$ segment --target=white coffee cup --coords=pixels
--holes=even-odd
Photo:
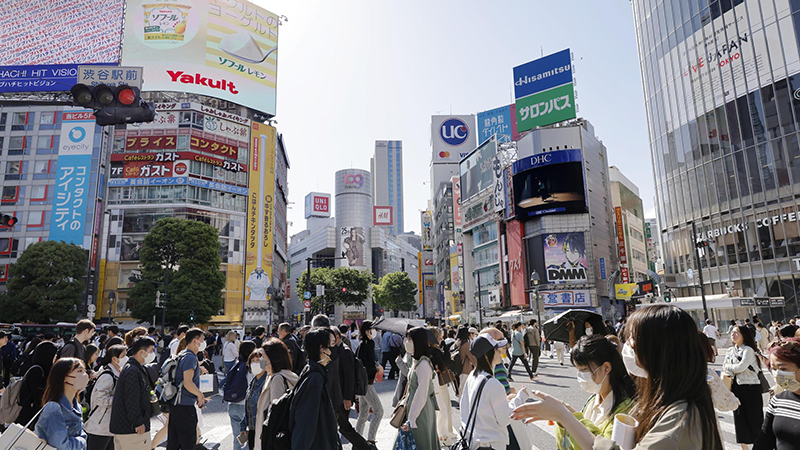
[[[636,429],[640,423],[630,415],[624,414],[617,414],[614,418],[612,433],[611,438],[622,450],[632,450],[635,444]]]

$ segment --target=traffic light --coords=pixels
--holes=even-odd
[[[190,313],[190,322],[194,323],[194,313],[192,310]]]
[[[672,294],[670,290],[665,290],[664,295],[663,293],[664,300],[666,303],[670,303],[672,300]]]
[[[163,296],[162,295],[161,291],[157,291],[156,294],[156,308],[163,308],[164,306],[164,304],[161,298]]]
[[[11,215],[4,214],[0,216],[0,226],[5,227],[12,227],[18,222],[17,218]]]
[[[708,248],[709,246],[709,242],[705,240],[698,240],[700,241],[696,241],[695,246],[700,249]]]
[[[103,84],[92,87],[77,83],[71,90],[74,105],[94,110],[97,124],[102,126],[128,123],[153,122],[155,115],[154,104],[143,101],[140,96],[140,91],[137,87],[122,85],[115,88]]]
[[[347,293],[347,288],[343,287],[342,289],[342,293]]]

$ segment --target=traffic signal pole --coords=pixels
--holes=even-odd
[[[698,273],[699,284],[704,314],[704,319],[708,320],[709,316],[705,294],[703,279],[703,272],[702,267],[700,261],[699,249],[702,244],[698,242],[696,237],[697,233],[696,225],[694,221],[692,221],[692,243],[694,248],[695,262],[697,267]]]

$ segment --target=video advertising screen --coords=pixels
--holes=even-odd
[[[516,218],[521,219],[542,215],[558,213],[584,213],[587,209],[581,151],[572,149],[555,151],[536,155],[522,159],[514,163],[513,189],[516,206]]]

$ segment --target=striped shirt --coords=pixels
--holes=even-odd
[[[503,386],[507,395],[510,393],[510,386],[508,380],[508,375],[507,370],[504,365],[501,363],[494,367],[494,376]]]
[[[771,400],[765,416],[761,431],[754,445],[753,450],[771,449],[782,450],[800,450],[800,395],[793,392],[785,391],[774,396]]]

